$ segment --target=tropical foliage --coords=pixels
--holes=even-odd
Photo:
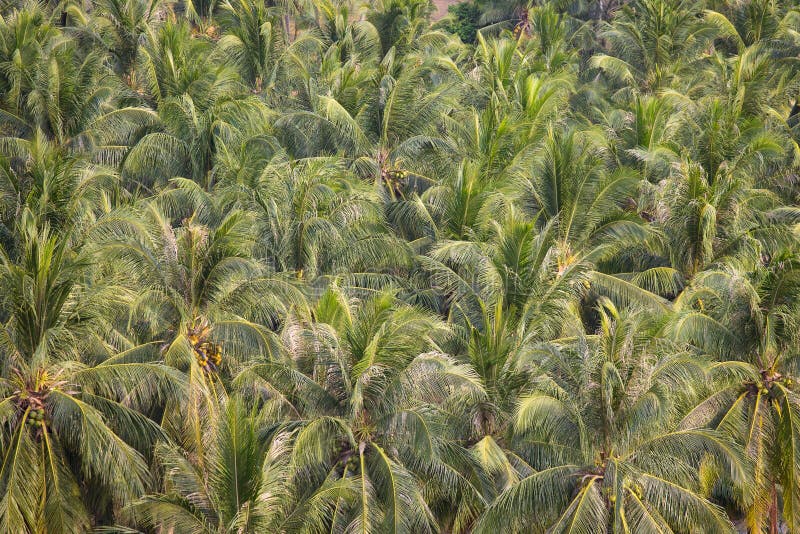
[[[0,533],[423,532],[646,533],[800,532],[800,12],[790,0],[628,0],[470,1],[436,22],[429,0],[107,0],[48,2],[29,0],[0,5]]]

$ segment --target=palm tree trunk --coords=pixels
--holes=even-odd
[[[793,104],[789,114],[789,119],[793,118],[799,114],[800,114],[800,97],[798,97],[798,98]]]
[[[288,43],[291,44],[293,40],[290,31],[290,16],[288,13],[283,16],[283,21],[284,29]]]
[[[790,127],[794,127],[800,120],[800,97],[799,95],[792,105],[787,121]]]
[[[769,519],[770,523],[769,532],[771,534],[779,534],[778,517],[778,503],[776,486],[774,481],[771,486],[771,500],[769,510]]]

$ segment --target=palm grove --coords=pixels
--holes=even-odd
[[[454,532],[651,533],[800,532],[800,146],[800,11],[787,0],[478,2],[482,30],[468,43],[448,31],[448,21],[432,24],[428,0],[344,1],[187,0],[177,3],[143,0],[39,1],[3,2],[0,17],[0,532]]]

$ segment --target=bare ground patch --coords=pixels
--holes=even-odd
[[[462,0],[433,0],[433,3],[436,9],[432,16],[433,20],[439,20],[447,14],[447,10],[448,6],[459,3]]]

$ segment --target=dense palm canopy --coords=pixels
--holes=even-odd
[[[5,2],[0,8],[0,532],[324,532],[759,533],[800,532],[800,28],[800,12],[790,0],[621,0],[477,1],[449,16],[480,12],[474,42],[465,43],[435,20],[428,0],[94,0],[87,2]]]

